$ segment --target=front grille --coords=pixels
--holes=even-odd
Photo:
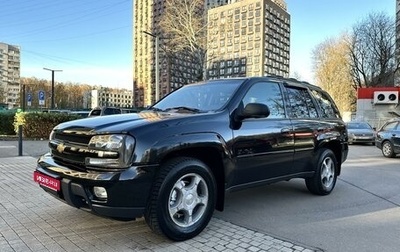
[[[361,133],[356,133],[355,136],[362,137],[373,137],[374,134],[372,133],[363,133],[365,134]]]
[[[81,134],[78,132],[71,132],[67,133],[59,131],[59,132],[55,131],[52,140],[50,140],[49,144],[51,151],[52,156],[57,163],[61,165],[67,166],[71,169],[79,171],[86,171],[85,163],[85,159],[89,154],[88,145],[92,136],[88,134]]]
[[[56,163],[74,170],[83,172],[92,171],[117,171],[121,169],[117,168],[111,168],[86,166],[85,159],[88,157],[99,158],[101,157],[100,153],[102,151],[90,149],[88,147],[90,140],[93,135],[75,133],[55,132],[52,139],[49,144],[52,156]],[[113,158],[118,158],[118,153],[117,155]]]
[[[81,144],[87,145],[89,142],[92,136],[93,135],[75,134],[67,134],[60,132],[56,132],[54,136],[54,137],[57,141],[66,142],[79,145],[83,145]]]

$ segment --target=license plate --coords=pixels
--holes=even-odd
[[[49,176],[48,176],[36,171],[34,171],[33,176],[35,182],[39,183],[39,184],[48,188],[55,191],[60,191],[60,180],[58,180]]]

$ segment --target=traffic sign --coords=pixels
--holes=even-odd
[[[33,94],[29,93],[27,95],[27,105],[30,106],[31,106],[32,99],[32,95]]]
[[[42,90],[41,89],[38,93],[39,103],[39,105],[45,105],[45,92]]]

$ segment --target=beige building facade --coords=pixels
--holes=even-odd
[[[289,77],[290,45],[290,16],[286,9],[286,5],[284,1],[270,0],[244,0],[233,3],[208,10],[208,24],[207,75],[209,79],[228,78],[242,76],[261,76],[276,75],[285,77]]]
[[[101,89],[91,90],[91,108],[107,106],[107,107],[130,108],[132,107],[132,102],[133,98],[132,91],[120,89],[113,89],[105,88]]]
[[[19,107],[20,103],[20,47],[3,43],[0,42],[0,103],[2,107],[10,109],[12,108]]]

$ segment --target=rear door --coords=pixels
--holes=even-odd
[[[299,174],[313,169],[312,161],[317,141],[317,137],[322,128],[316,106],[308,89],[303,87],[286,85],[289,103],[289,113],[293,127],[294,141],[294,147],[295,151],[294,156],[294,163],[292,169],[292,173]]]

